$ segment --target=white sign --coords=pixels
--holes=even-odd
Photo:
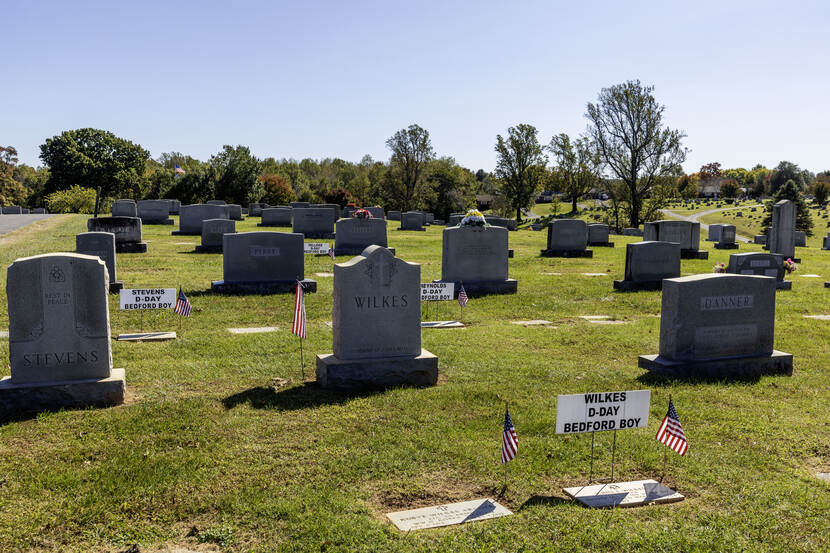
[[[406,531],[460,524],[468,522],[488,519],[511,515],[512,512],[491,499],[478,499],[470,501],[391,513],[386,515],[400,530]]]
[[[438,282],[434,283],[421,283],[421,301],[450,301],[454,299],[454,282]]]
[[[329,253],[330,245],[327,243],[304,243],[304,254],[317,254],[321,255]]]
[[[556,434],[562,434],[601,431],[608,431],[646,427],[648,422],[650,399],[650,390],[607,392],[566,395],[559,395],[557,401]]]
[[[120,309],[125,310],[169,309],[174,309],[177,295],[177,291],[174,287],[173,289],[122,289],[120,292]]]

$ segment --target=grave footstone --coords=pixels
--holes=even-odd
[[[122,216],[125,217],[134,217],[138,216],[137,205],[135,201],[131,199],[121,199],[113,202],[111,209],[111,216],[116,217]]]
[[[67,253],[57,253],[17,259],[7,270],[7,286],[9,326],[9,357],[11,376],[0,379],[0,411],[6,414],[94,406],[107,406],[123,403],[126,385],[124,369],[112,369],[108,299],[109,279],[105,263],[98,257]]]
[[[304,242],[302,234],[264,231],[223,234],[223,280],[212,282],[212,290],[219,293],[242,294],[265,294],[294,293],[298,279],[302,282],[306,292],[316,292],[316,281],[304,278]]]
[[[643,236],[645,241],[657,241],[674,242],[680,244],[682,259],[708,259],[708,251],[699,250],[700,228],[700,223],[696,222],[672,220],[660,220],[662,221],[648,222],[644,224]]]
[[[655,241],[644,241],[626,244],[625,276],[623,280],[615,280],[613,284],[614,289],[622,291],[653,290],[660,290],[664,279],[679,277],[681,268],[680,245],[675,243]]]
[[[261,210],[261,222],[256,226],[265,227],[271,226],[278,227],[286,227],[292,225],[292,208],[288,207],[274,207],[270,208],[266,208]]]
[[[117,280],[116,257],[116,249],[115,234],[108,232],[85,232],[76,235],[76,253],[86,255],[99,257],[104,262],[107,269],[109,280],[109,293],[115,293],[123,288],[123,282]]]
[[[229,214],[229,209],[227,205],[213,204],[193,204],[180,207],[179,230],[171,232],[174,235],[200,235],[202,231],[202,224],[204,220],[211,219],[230,219]]]
[[[586,249],[588,241],[588,226],[584,220],[574,219],[559,219],[551,221],[548,225],[547,242],[547,248],[541,251],[542,257],[593,257],[593,251]]]
[[[90,232],[109,232],[115,235],[116,252],[121,253],[145,253],[147,250],[147,244],[142,241],[142,226],[141,219],[137,217],[100,217],[87,219],[87,230]]]
[[[203,226],[201,236],[201,244],[195,247],[195,251],[199,253],[220,253],[223,251],[224,235],[230,233],[236,233],[236,221],[227,219],[208,219],[203,221]]]
[[[459,293],[462,283],[467,295],[471,297],[489,294],[512,294],[517,292],[517,281],[508,277],[508,231],[505,227],[491,226],[459,226],[445,228],[442,232],[442,268],[441,279],[434,282],[455,282],[455,294]]]
[[[597,247],[614,247],[614,243],[609,241],[610,228],[607,224],[597,223],[588,224],[588,246]]]
[[[138,216],[143,224],[174,225],[173,219],[169,218],[170,208],[170,204],[169,200],[142,200],[137,203],[137,208]]]
[[[385,220],[376,218],[349,218],[338,220],[336,224],[335,241],[335,255],[360,255],[369,245],[376,245],[384,247],[388,247],[387,236],[387,225]]]
[[[393,256],[387,249],[379,246],[370,246],[360,255],[346,262],[334,265],[334,280],[332,329],[333,335],[333,354],[318,355],[316,362],[316,378],[319,385],[325,388],[351,389],[380,388],[404,385],[429,386],[436,384],[438,375],[438,358],[421,346],[420,265],[406,262]]]
[[[727,272],[733,274],[763,276],[775,278],[777,290],[792,290],[792,282],[784,280],[786,272],[783,266],[783,256],[776,254],[761,252],[749,252],[740,254],[731,254],[729,260],[727,267]]]
[[[412,211],[401,213],[401,224],[398,230],[405,231],[425,231],[424,225],[425,221],[423,213]]]
[[[659,355],[639,356],[639,366],[652,372],[679,377],[743,379],[754,378],[764,374],[792,374],[793,355],[774,350],[775,282],[770,277],[730,274],[700,274],[684,277],[668,279],[663,281]]]
[[[715,245],[715,249],[738,249],[738,245],[736,242],[736,228],[734,225],[724,224],[721,229],[720,238]]]
[[[292,232],[302,234],[307,238],[334,238],[334,219],[332,210],[328,208],[292,208]]]

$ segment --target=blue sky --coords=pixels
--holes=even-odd
[[[632,78],[655,86],[656,99],[666,105],[666,122],[688,133],[685,143],[691,150],[685,169],[692,172],[711,160],[732,167],[792,161],[813,171],[830,169],[830,48],[827,36],[830,4],[818,1],[576,2],[45,2],[5,0],[3,9],[4,82],[0,89],[0,144],[17,147],[21,162],[37,165],[40,143],[70,128],[98,127],[143,145],[154,156],[176,150],[206,160],[225,144],[246,144],[257,156],[360,159],[365,153],[386,160],[385,140],[397,130],[415,122],[429,130],[435,150],[472,169],[493,170],[495,135],[518,123],[535,124],[544,143],[561,131],[575,136],[585,131],[585,103],[595,100],[600,89]]]

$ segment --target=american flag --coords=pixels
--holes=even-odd
[[[502,446],[501,463],[503,464],[513,459],[516,454],[518,446],[518,439],[509,412],[506,406],[503,437]]]
[[[686,451],[688,446],[687,441],[672,400],[670,398],[668,411],[656,435],[656,439],[682,456]]]
[[[192,307],[191,304],[184,294],[182,289],[180,288],[179,292],[174,309],[175,313],[185,317],[190,317]]]
[[[175,166],[175,173],[178,174],[185,174],[185,172],[177,163]]]
[[[461,284],[461,285],[457,300],[459,304],[462,308],[465,307],[468,301],[468,297],[462,283]]]
[[[304,301],[304,290],[301,282],[297,281],[295,305],[292,333],[297,336],[303,339],[306,338],[306,317]]]

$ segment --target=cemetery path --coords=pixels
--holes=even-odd
[[[54,214],[29,214],[13,215],[8,214],[4,215],[0,215],[0,235],[2,235],[40,220],[46,219],[54,216]]]
[[[753,207],[764,207],[760,204],[755,205],[712,209],[688,215],[681,215],[670,210],[666,209],[660,209],[661,213],[677,219],[693,222],[699,222],[699,218],[715,213],[725,211],[741,209],[747,209]],[[745,243],[750,243],[753,241],[751,238],[742,236],[736,234],[736,240]],[[701,222],[701,230],[708,230],[709,225]]]

